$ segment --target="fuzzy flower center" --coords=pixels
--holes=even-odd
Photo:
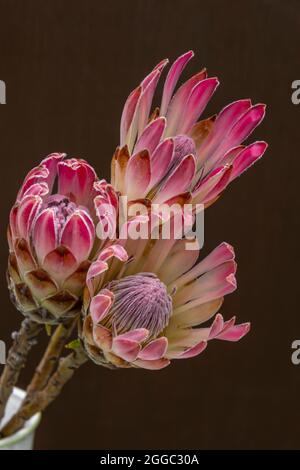
[[[196,151],[194,142],[191,138],[184,135],[179,135],[175,137],[174,136],[175,150],[174,157],[174,161],[177,165],[186,155],[192,154],[194,155]]]
[[[167,326],[172,310],[172,301],[166,290],[166,286],[152,273],[142,273],[137,275],[128,276],[120,280],[109,283],[107,288],[113,292],[114,296],[114,302],[109,314],[105,322],[105,326],[115,330],[117,334],[124,333],[137,328],[146,328],[150,333],[150,337],[156,337]]]
[[[77,207],[75,203],[70,201],[67,197],[59,195],[53,195],[48,198],[46,204],[46,208],[50,208],[54,211],[55,217],[56,226],[58,233],[61,233],[69,217],[76,211]]]

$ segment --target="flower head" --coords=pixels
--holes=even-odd
[[[74,158],[64,161],[64,154],[55,153],[50,155],[28,173],[18,194],[16,202],[11,210],[8,236],[10,251],[8,273],[9,287],[14,301],[21,312],[40,322],[51,323],[60,322],[78,313],[81,307],[81,297],[86,275],[92,257],[102,244],[95,236],[95,224],[100,221],[102,225],[114,224],[117,208],[117,197],[112,187],[103,181],[99,181],[93,168],[83,160]],[[104,201],[112,209],[110,218],[98,212]]]
[[[83,321],[80,335],[86,352],[94,362],[111,368],[122,367],[134,367],[155,370],[163,368],[169,364],[172,359],[184,359],[199,355],[206,348],[208,340],[217,339],[237,341],[249,331],[249,323],[235,325],[235,316],[226,322],[218,312],[224,296],[236,289],[234,251],[226,242],[222,244],[200,262],[196,262],[199,251],[186,251],[182,240],[158,240],[155,247],[147,253],[147,257],[143,260],[143,256],[131,259],[121,245],[114,245],[102,251],[97,261],[92,264],[87,275],[87,286],[85,294]],[[119,278],[112,281],[109,278],[114,269],[118,270]],[[210,326],[198,327],[214,316],[214,320]],[[149,271],[139,271],[140,267],[149,269]],[[158,252],[163,253],[158,261]],[[120,271],[119,265],[123,266]]]
[[[227,185],[261,157],[268,146],[262,141],[245,146],[241,145],[263,119],[265,112],[265,105],[261,104],[252,105],[249,99],[238,100],[228,105],[216,116],[198,120],[219,84],[217,77],[208,78],[206,68],[190,78],[174,92],[182,71],[194,54],[190,51],[178,58],[172,65],[165,80],[160,108],[151,111],[152,102],[159,79],[168,61],[161,61],[129,96],[124,107],[121,120],[120,145],[113,156],[112,165],[112,185],[131,200],[146,198],[156,203],[172,203],[183,194],[193,202],[208,205],[214,202]]]

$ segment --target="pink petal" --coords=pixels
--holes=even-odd
[[[201,341],[195,346],[189,349],[177,357],[176,359],[186,359],[195,357],[202,353],[206,348],[207,346],[207,342],[205,341]]]
[[[114,354],[115,354],[123,359],[128,362],[132,362],[136,360],[140,351],[141,347],[137,341],[121,338],[117,336],[113,340],[112,350]]]
[[[234,160],[233,165],[233,170],[230,177],[230,181],[231,181],[240,175],[258,160],[262,157],[264,153],[268,146],[267,142],[255,142],[247,147],[242,151],[238,155]]]
[[[228,138],[230,143],[230,147],[236,146],[247,138],[259,124],[263,119],[265,114],[265,110],[266,106],[263,104],[258,104],[251,107],[237,122],[233,127],[230,132]]]
[[[211,194],[216,194],[215,188],[224,188],[224,183],[228,183],[232,169],[230,166],[225,165],[220,167],[213,169],[206,177],[199,181],[193,190],[193,201],[196,205],[196,203],[203,203],[208,200],[212,199]]]
[[[250,323],[245,323],[243,324],[235,325],[230,328],[226,329],[225,331],[220,333],[216,338],[221,340],[234,341],[232,342],[238,341],[247,334],[250,330]]]
[[[151,169],[151,177],[150,186],[151,188],[161,180],[166,174],[169,168],[173,158],[174,154],[174,143],[173,139],[166,139],[160,143],[156,149],[151,157],[150,163]]]
[[[101,274],[108,268],[108,264],[101,260],[96,260],[98,261],[93,262],[90,267],[87,274],[87,279],[92,279],[92,278]]]
[[[224,322],[223,317],[221,314],[217,314],[211,327],[210,328],[209,336],[208,338],[209,340],[214,338],[218,336],[222,331],[224,327]]]
[[[101,325],[94,325],[93,330],[93,338],[97,346],[104,350],[105,351],[110,351],[112,347],[112,336],[111,331]]]
[[[97,225],[97,237],[102,240],[111,239],[116,239],[117,217],[117,212],[115,208],[110,203],[104,202],[102,196],[96,196],[94,200],[94,205],[96,212],[97,218],[98,216],[99,221]]]
[[[46,255],[43,262],[42,266],[56,281],[61,283],[77,270],[78,264],[76,259],[73,255],[67,248],[60,246]]]
[[[17,223],[18,208],[18,204],[17,204],[12,207],[12,208],[9,215],[9,226],[11,233],[12,240],[19,237],[19,235]]]
[[[168,59],[163,59],[157,64],[149,74],[145,77],[141,83],[142,89],[144,90],[152,81],[154,76],[156,75],[157,71],[161,72],[168,63],[169,62]]]
[[[194,87],[186,104],[183,114],[177,127],[177,133],[185,134],[190,130],[197,120],[202,113],[213,94],[219,84],[217,78],[210,78],[203,80]]]
[[[16,226],[13,232],[17,231],[19,237],[28,240],[29,238],[31,227],[34,219],[37,214],[40,207],[42,203],[42,199],[38,196],[27,196],[22,199],[16,213]]]
[[[134,115],[140,95],[142,90],[140,86],[132,91],[127,100],[124,106],[121,119],[120,138],[120,146],[125,145],[126,137],[133,119]]]
[[[96,324],[101,322],[104,318],[108,312],[112,304],[113,300],[112,296],[105,295],[101,293],[92,298],[90,306],[91,315],[94,323]]]
[[[118,334],[118,338],[131,340],[139,343],[144,341],[148,338],[149,334],[149,332],[147,329],[143,328],[137,328],[139,329],[135,329],[123,334],[119,335]]]
[[[210,271],[228,261],[232,261],[235,257],[234,249],[229,243],[223,242],[217,247],[207,256],[201,261],[192,269],[178,279],[176,283],[177,288],[181,287],[182,285],[187,284],[205,273]]]
[[[218,181],[209,193],[203,198],[202,203],[206,204],[213,200],[226,188],[230,181],[232,170],[232,166],[226,166],[223,174],[219,181]]]
[[[92,205],[93,185],[96,179],[96,174],[93,168],[88,163],[81,159],[72,159],[63,161],[58,164],[58,193],[67,196],[72,201],[76,202],[77,205],[83,205],[89,207]]]
[[[110,204],[116,209],[118,208],[118,195],[112,184],[107,183],[105,179],[97,181],[94,184],[94,188],[97,194],[98,195],[102,197],[106,202]]]
[[[86,212],[84,215],[82,211],[75,211],[68,220],[63,230],[60,243],[69,249],[73,254],[79,263],[87,259],[92,249],[95,235],[93,226],[93,232],[91,232],[91,225],[88,224],[86,220],[89,217]]]
[[[49,172],[47,168],[45,167],[39,166],[41,167],[36,167],[31,170],[27,175],[19,191],[17,196],[17,200],[20,201],[24,196],[31,186],[37,183],[45,182],[49,176]]]
[[[63,153],[53,153],[49,155],[43,160],[42,159],[41,165],[48,169],[49,174],[45,182],[49,188],[49,193],[51,193],[55,179],[57,175],[57,169],[58,163],[67,155]]]
[[[44,209],[37,218],[34,225],[33,236],[33,240],[32,242],[36,252],[39,262],[42,264],[46,255],[51,252],[56,248],[57,242],[57,238],[55,224],[55,217],[54,213],[52,209]]]
[[[165,82],[160,110],[160,115],[165,115],[167,111],[168,106],[177,83],[180,76],[183,70],[189,61],[194,55],[194,51],[189,51],[177,58],[175,62],[172,65],[169,71]]]
[[[92,297],[94,295],[95,289],[98,283],[97,281],[100,281],[100,277],[108,268],[108,264],[105,262],[100,260],[96,260],[98,261],[93,262],[90,267],[87,273],[87,276],[86,281],[90,296]]]
[[[150,159],[148,151],[141,151],[133,156],[129,161],[127,167],[125,183],[126,187],[126,193],[129,200],[132,200],[145,197],[147,193],[147,189],[149,185],[151,177],[150,163]]]
[[[98,259],[102,261],[106,261],[112,257],[114,256],[115,257],[124,262],[128,260],[128,256],[126,251],[122,246],[118,244],[115,244],[103,250],[100,254]]]
[[[141,368],[149,370],[160,370],[166,367],[170,364],[170,361],[167,359],[162,358],[162,359],[152,361],[144,360],[139,359],[134,362],[135,365]]]
[[[141,350],[138,356],[139,359],[146,360],[157,360],[161,358],[165,355],[168,345],[168,341],[166,337],[161,337],[152,341]]]
[[[192,77],[179,88],[176,93],[172,99],[167,112],[167,125],[166,136],[172,136],[176,135],[177,125],[181,119],[184,108],[186,104],[191,92],[195,86],[200,82],[205,79],[207,75],[206,70],[202,70],[202,71]]]
[[[232,165],[237,156],[240,154],[245,147],[244,145],[241,145],[234,147],[226,152],[224,156],[220,161],[220,164],[224,165],[229,164],[227,165]]]
[[[261,104],[258,104],[248,109],[239,119],[228,133],[219,147],[210,157],[205,167],[207,171],[211,169],[222,157],[229,149],[238,145],[244,141],[253,131],[259,124],[263,120],[265,113],[265,105]]]
[[[169,199],[178,194],[185,192],[189,187],[194,177],[196,168],[196,164],[195,159],[193,155],[188,155],[183,158],[179,164],[167,179],[165,183],[158,193],[154,200],[155,203],[161,203]]]
[[[189,301],[196,299],[199,299],[199,304],[202,304],[211,300],[219,298],[234,291],[237,287],[235,278],[236,264],[234,261],[227,261],[227,262],[204,274],[199,278],[189,284],[184,286],[178,293],[174,295],[174,306],[182,305]]]
[[[35,183],[30,186],[25,192],[22,199],[23,199],[28,196],[39,196],[42,198],[47,195],[49,194],[49,189],[47,183],[43,182],[39,183]]]
[[[138,136],[140,136],[147,124],[151,107],[153,98],[161,73],[162,69],[158,69],[154,70],[151,79],[147,82],[142,82],[143,90],[141,94],[139,102],[138,115]]]
[[[204,141],[200,148],[199,153],[199,158],[202,163],[207,159],[208,155],[215,151],[225,137],[238,119],[249,109],[251,105],[251,101],[247,99],[236,101],[228,105],[220,112],[215,121],[212,130],[209,135]]]
[[[164,117],[160,117],[149,123],[144,130],[137,142],[134,148],[134,153],[137,153],[143,150],[148,150],[150,154],[153,152],[159,143],[164,132],[166,125],[166,120]]]

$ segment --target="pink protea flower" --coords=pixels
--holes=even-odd
[[[50,155],[28,173],[18,194],[16,202],[11,211],[8,238],[10,251],[8,267],[8,281],[12,297],[17,307],[23,314],[31,317],[38,322],[53,323],[61,322],[77,314],[81,307],[81,297],[85,279],[92,257],[103,244],[95,235],[95,226],[99,221],[103,227],[114,226],[117,209],[117,197],[112,187],[104,181],[99,181],[93,168],[83,160],[75,159],[64,160],[64,154],[55,153]],[[112,209],[110,214],[100,212],[103,203]],[[55,183],[58,189],[53,190]]]
[[[236,290],[234,251],[230,245],[223,243],[204,259],[197,264],[199,250],[185,251],[184,240],[158,240],[154,249],[147,256],[144,262],[138,257],[129,262],[128,254],[121,245],[113,245],[103,250],[88,271],[84,302],[83,323],[80,335],[85,349],[90,358],[96,363],[110,368],[123,367],[135,367],[156,370],[166,367],[172,359],[184,359],[199,355],[207,347],[207,342],[213,339],[236,341],[243,337],[249,330],[249,323],[235,325],[235,316],[226,322],[218,312],[225,295]],[[215,319],[210,326],[198,327],[215,315]],[[114,271],[118,271],[118,277],[113,276]],[[109,280],[112,275],[115,280]],[[160,253],[159,261],[156,257]]]
[[[209,205],[214,202],[227,185],[261,157],[268,146],[263,140],[246,146],[240,145],[262,120],[265,113],[265,105],[261,104],[252,105],[249,99],[238,100],[228,105],[216,116],[197,121],[214,93],[219,83],[216,77],[208,78],[206,70],[202,70],[187,81],[173,94],[182,71],[194,54],[191,50],[178,58],[171,66],[164,85],[160,108],[156,108],[151,114],[152,101],[161,74],[168,61],[161,61],[129,96],[124,107],[121,120],[120,145],[113,156],[112,165],[112,185],[131,200],[146,198],[156,203],[175,203],[176,199]]]

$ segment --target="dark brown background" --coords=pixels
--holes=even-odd
[[[220,201],[207,212],[205,254],[223,240],[233,243],[237,253],[239,290],[226,299],[223,311],[227,316],[235,312],[241,321],[252,320],[252,333],[240,344],[213,342],[203,356],[192,360],[175,362],[162,372],[126,371],[112,372],[89,364],[81,369],[58,401],[45,412],[36,440],[38,449],[89,448],[299,448],[299,403],[300,367],[291,365],[291,342],[300,337],[298,297],[299,285],[299,236],[296,232],[299,227],[299,126],[300,108],[291,103],[291,81],[300,79],[299,49],[300,2],[295,0],[217,0],[208,2],[199,0],[47,1],[0,0],[0,78],[7,83],[7,104],[0,107],[1,203],[1,338],[8,341],[10,331],[18,325],[20,318],[9,301],[5,281],[7,251],[5,231],[9,210],[21,181],[27,171],[49,152],[62,151],[88,159],[102,177],[109,178],[109,161],[118,141],[119,121],[123,103],[129,93],[159,59],[172,58],[192,48],[197,53],[185,76],[196,72],[205,64],[211,74],[220,76],[221,84],[206,114],[213,113],[232,100],[247,97],[268,103],[267,118],[254,137],[266,139],[271,145],[264,159],[230,187]],[[36,350],[29,360],[32,369],[38,357]],[[26,372],[20,385],[26,386]]]

